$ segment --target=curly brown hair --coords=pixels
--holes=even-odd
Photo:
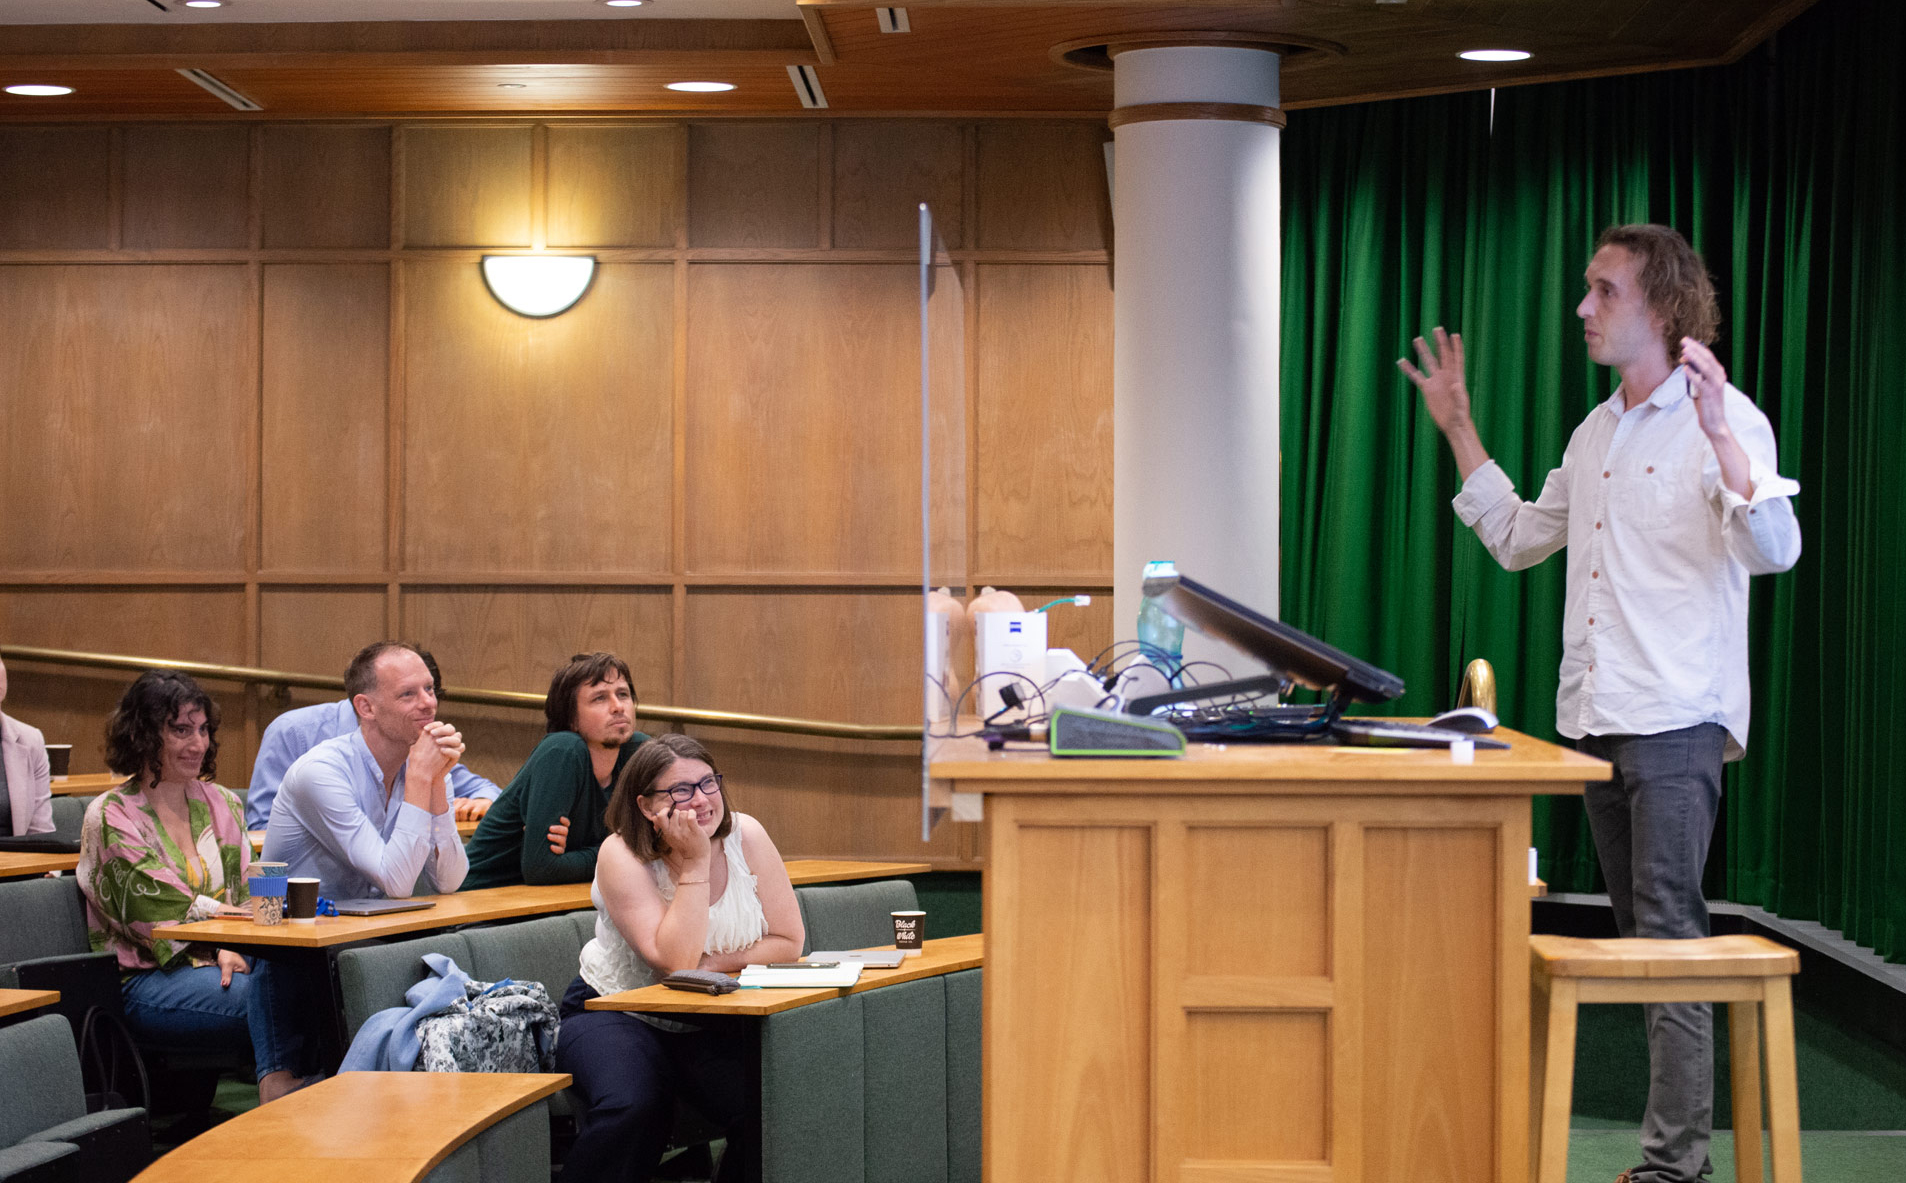
[[[215,700],[190,676],[178,671],[150,670],[142,674],[128,687],[106,724],[105,751],[107,766],[112,772],[142,781],[157,781],[161,775],[165,728],[183,711],[196,706],[205,713],[208,743],[199,778],[210,782],[216,777],[217,733],[222,714]]]
[[[1680,356],[1680,341],[1685,337],[1710,346],[1717,339],[1720,320],[1716,291],[1703,259],[1677,230],[1660,224],[1627,224],[1607,227],[1596,240],[1595,249],[1616,245],[1636,255],[1641,264],[1638,277],[1648,309],[1662,319],[1664,340],[1671,358]]]
[[[664,733],[645,742],[631,755],[617,781],[605,818],[609,829],[621,837],[638,858],[648,863],[663,858],[670,852],[667,844],[637,805],[638,798],[656,789],[657,783],[672,765],[680,759],[693,759],[704,763],[719,775],[719,770],[705,747],[693,738],[677,733]],[[719,841],[733,830],[733,811],[724,786],[718,790],[723,806],[723,817],[710,839]]]

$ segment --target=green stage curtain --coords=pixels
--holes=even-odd
[[[1484,443],[1526,496],[1537,492],[1573,429],[1619,379],[1587,361],[1575,310],[1595,235],[1610,223],[1653,220],[1677,226],[1703,253],[1722,293],[1721,360],[1777,428],[1782,472],[1799,480],[1804,553],[1794,572],[1755,579],[1751,619],[1753,722],[1746,761],[1731,767],[1707,876],[1709,894],[1824,923],[1896,960],[1906,959],[1906,630],[1906,408],[1897,383],[1906,375],[1906,69],[1906,6],[1891,0],[1824,0],[1733,66],[1294,112],[1284,140],[1283,616],[1401,674],[1411,687],[1395,711],[1423,715],[1449,706],[1466,661],[1485,656],[1496,666],[1505,723],[1553,739],[1563,574],[1560,555],[1528,573],[1502,572],[1449,509],[1459,484],[1445,444],[1393,362],[1437,323],[1464,333],[1475,414]],[[1599,873],[1579,801],[1539,801],[1535,821],[1544,872],[1557,890],[1600,890]]]

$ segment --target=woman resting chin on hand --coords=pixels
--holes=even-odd
[[[746,1041],[740,1034],[635,1012],[585,1011],[587,999],[653,984],[674,971],[698,968],[733,973],[746,964],[796,960],[806,939],[792,885],[776,846],[752,817],[731,812],[719,772],[703,745],[681,734],[664,734],[646,742],[630,757],[614,789],[606,819],[611,832],[600,848],[591,896],[598,911],[595,936],[581,952],[580,974],[562,999],[556,1069],[572,1075],[586,1105],[564,1171],[585,1179],[647,1181],[666,1147],[675,1100],[686,1097],[725,1130],[728,1138],[719,1180],[737,1180],[759,1151],[751,1142]]]

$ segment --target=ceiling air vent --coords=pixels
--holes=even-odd
[[[884,33],[910,33],[910,26],[907,11],[904,7],[880,7],[875,10],[880,31]]]
[[[181,68],[175,71],[217,97],[235,109],[254,112],[263,110],[262,105],[242,94],[209,72],[196,68]]]

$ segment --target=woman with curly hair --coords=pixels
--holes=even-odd
[[[93,949],[116,954],[129,1026],[139,1037],[156,1042],[222,1046],[253,1051],[261,1102],[275,1100],[303,1084],[293,1071],[305,1045],[290,982],[274,976],[270,963],[206,945],[176,943],[152,935],[156,926],[222,917],[244,917],[251,849],[238,796],[212,782],[216,767],[219,707],[190,676],[172,671],[146,671],[128,688],[106,726],[106,757],[109,768],[129,779],[94,800],[86,810],[78,875]]]

